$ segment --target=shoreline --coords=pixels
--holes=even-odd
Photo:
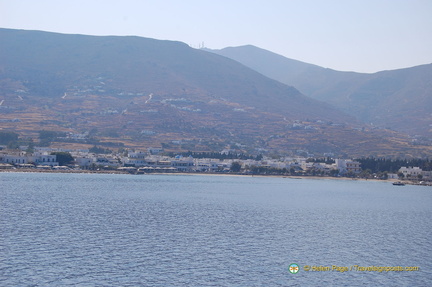
[[[392,183],[400,181],[408,185],[413,185],[432,186],[432,182],[428,182],[421,184],[418,182],[394,179],[378,179],[356,178],[342,177],[320,176],[294,175],[270,175],[256,174],[229,173],[189,172],[176,172],[168,173],[164,172],[142,173],[132,173],[127,171],[113,170],[51,170],[45,169],[23,168],[19,168],[15,169],[0,169],[0,173],[20,173],[52,173],[75,174],[118,174],[141,175],[187,175],[198,176],[202,175],[209,176],[227,176],[250,177],[282,178],[293,179],[303,179],[326,180],[341,180],[364,181],[385,182]]]

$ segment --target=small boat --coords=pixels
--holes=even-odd
[[[393,185],[398,186],[405,186],[405,183],[398,181],[397,182],[393,182]]]

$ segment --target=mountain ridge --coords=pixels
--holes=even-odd
[[[39,47],[39,44],[30,40],[27,44],[32,46],[33,54],[26,53],[28,57],[20,56],[22,69],[27,69],[30,64],[33,68],[44,72],[43,77],[52,76],[60,86],[57,95],[62,94],[62,90],[67,89],[66,85],[57,75],[61,73],[63,77],[70,75],[69,81],[79,81],[81,72],[77,71],[76,66],[80,67],[87,66],[89,76],[98,76],[101,69],[105,75],[114,77],[116,88],[133,90],[137,90],[148,87],[162,90],[166,93],[172,93],[179,92],[178,86],[183,86],[182,89],[186,89],[190,86],[199,87],[204,84],[209,93],[222,94],[227,91],[221,90],[220,86],[216,84],[218,74],[225,73],[227,79],[232,78],[229,84],[236,85],[243,78],[236,76],[247,72],[249,77],[256,72],[247,68],[242,68],[233,62],[229,62],[224,58],[215,58],[210,54],[194,49],[189,48],[186,44],[174,41],[159,40],[130,36],[123,37],[119,36],[105,36],[67,35],[55,33],[54,34],[37,31],[36,33],[44,36],[43,43],[49,47],[58,46],[58,42],[52,42],[52,37],[62,37],[68,41],[62,41],[63,45],[50,52],[51,63],[40,54],[47,52],[46,47]],[[285,96],[293,97],[308,104],[312,104],[311,100],[303,96],[294,88],[272,82],[271,88],[277,86],[277,92],[271,91],[279,100]],[[213,70],[209,71],[199,65],[199,61],[194,62],[193,67],[187,66],[188,57],[192,57],[191,52],[194,56],[201,55],[200,61],[211,62]],[[247,85],[242,92],[254,95],[253,89],[258,87],[257,82],[269,82],[257,73],[249,91]],[[91,41],[96,46],[93,51],[88,52],[80,49],[81,41]],[[116,72],[116,67],[121,65],[126,66],[129,72],[126,76]],[[13,45],[10,52],[3,50],[2,54],[7,55],[19,52],[19,46]],[[174,47],[184,57],[180,62],[170,51]],[[140,56],[145,55],[145,59],[131,60],[130,53],[135,53]],[[169,79],[173,83],[169,88],[166,84],[169,73],[177,74]],[[225,61],[224,65],[230,68],[219,72],[222,67],[217,63],[221,61]],[[2,66],[8,63],[8,58],[0,56]],[[140,73],[149,74],[147,78],[136,79]],[[33,31],[20,30],[24,38],[27,33],[33,34]],[[151,61],[155,54],[158,54],[158,63]],[[59,58],[69,58],[74,60],[59,62]],[[45,82],[46,78],[36,78],[36,82]],[[320,112],[322,116],[331,111],[330,107],[325,111]],[[105,47],[110,47],[109,52],[100,53]],[[129,41],[127,45],[120,44],[118,40]],[[15,59],[14,66],[20,66],[20,61]],[[259,101],[264,106],[268,105],[268,101]],[[58,67],[52,71],[46,70],[54,66]],[[271,108],[284,108],[279,105],[275,105]],[[235,98],[245,104],[245,99]],[[40,94],[47,94],[44,89]],[[56,54],[55,51],[61,51],[61,54]],[[321,102],[316,108],[320,109]],[[263,95],[263,91],[255,91],[259,92]],[[169,44],[169,48],[164,44]]]
[[[423,155],[430,152],[428,147],[413,146],[407,136],[386,130],[377,130],[361,124],[353,118],[326,104],[302,95],[297,89],[269,78],[235,61],[222,56],[191,48],[180,42],[159,40],[137,37],[71,35],[21,30],[0,29],[0,117],[2,121],[2,129],[17,131],[21,135],[36,138],[39,130],[63,131],[78,139],[77,134],[86,134],[89,138],[82,142],[88,144],[96,138],[101,145],[110,142],[133,148],[161,146],[169,150],[217,151],[229,147],[252,153],[272,152],[281,154],[312,153],[331,153],[345,155],[373,155],[406,156]]]
[[[432,64],[428,64],[394,70],[389,70],[372,73],[343,72],[325,68],[291,59],[254,46],[231,47],[217,50],[207,50],[235,60],[269,77],[286,84],[293,85],[306,95],[325,102],[342,111],[352,115],[361,121],[374,124],[381,127],[394,129],[412,135],[420,135],[432,138],[432,118],[426,107],[432,107],[432,86],[430,82],[432,75]]]

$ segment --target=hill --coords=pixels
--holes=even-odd
[[[430,111],[432,104],[432,64],[397,70],[380,72],[372,74],[366,74],[350,72],[343,72],[332,70],[290,59],[263,49],[252,46],[229,47],[221,50],[207,50],[235,60],[271,78],[286,84],[294,86],[307,96],[326,102],[366,123],[407,133],[413,136],[417,135],[432,138],[432,115]]]
[[[409,139],[403,135],[390,131],[373,129],[365,125],[361,125],[351,117],[326,104],[305,96],[296,89],[269,78],[228,58],[204,51],[191,48],[184,43],[135,37],[68,35],[35,31],[0,29],[0,118],[3,130],[17,131],[21,136],[29,136],[37,140],[38,132],[42,130],[66,132],[57,141],[91,145],[96,144],[115,147],[137,147],[162,146],[168,150],[217,151],[227,147],[244,150],[249,153],[273,152],[280,153],[332,153],[346,155],[422,155],[430,153],[428,148],[412,145]]]

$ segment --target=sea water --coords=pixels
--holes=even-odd
[[[43,173],[0,173],[0,286],[314,286],[430,286],[432,279],[432,188],[419,186],[393,186],[387,182],[345,180],[277,178],[241,176],[73,174]],[[290,273],[290,264],[297,264],[299,269],[297,273]],[[400,271],[395,268],[410,267],[412,271]]]

